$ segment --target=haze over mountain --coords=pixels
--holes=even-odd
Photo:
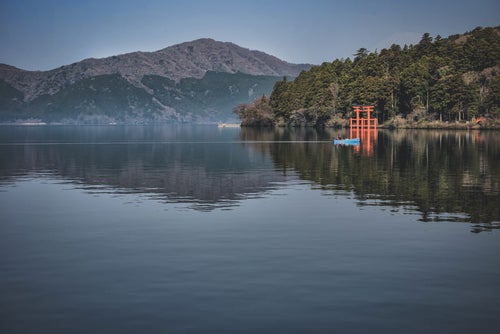
[[[31,117],[49,121],[74,120],[81,122],[96,122],[119,121],[129,122],[144,121],[207,121],[231,117],[231,109],[238,104],[248,102],[260,95],[270,93],[275,82],[284,76],[295,77],[302,71],[311,68],[309,64],[291,64],[259,51],[250,50],[231,43],[217,41],[210,39],[201,39],[164,48],[154,52],[136,52],[97,59],[92,58],[48,71],[27,71],[0,63],[0,116],[2,120],[8,120]]]

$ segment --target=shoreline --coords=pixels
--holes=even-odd
[[[482,123],[462,122],[443,122],[439,121],[423,122],[400,124],[388,123],[380,124],[377,128],[386,129],[432,129],[437,130],[441,129],[446,130],[500,130],[500,120],[489,120],[491,121],[480,122]]]
[[[28,127],[32,126],[36,127],[43,126],[59,126],[63,125],[76,126],[115,126],[119,125],[123,126],[130,125],[208,125],[214,125],[220,128],[242,128],[246,127],[251,128],[317,128],[340,129],[349,129],[349,126],[329,125],[320,126],[309,124],[292,125],[288,124],[276,124],[272,126],[267,126],[253,125],[238,123],[187,123],[154,122],[148,123],[98,123],[94,124],[90,123],[80,124],[76,123],[72,123],[33,121],[25,122],[0,122],[0,126],[24,126]],[[489,120],[480,123],[464,122],[443,122],[439,121],[425,122],[408,122],[396,123],[391,121],[378,125],[377,129],[392,130],[406,129],[439,130],[500,130],[500,120]]]
[[[500,119],[492,119],[476,123],[468,121],[463,122],[454,121],[450,122],[442,121],[432,121],[410,122],[394,122],[394,120],[388,121],[377,126],[377,129],[393,130],[404,129],[419,129],[426,130],[424,129],[443,130],[500,130]],[[279,123],[267,127],[286,128],[317,128],[340,129],[350,129],[346,121],[341,123],[316,125],[317,124],[291,124]],[[254,125],[246,124],[241,127],[252,127],[259,128],[259,125]]]

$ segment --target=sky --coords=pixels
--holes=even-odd
[[[426,31],[433,37],[439,35],[443,37],[472,30],[479,26],[500,26],[500,0],[341,0],[140,0],[0,0],[0,62],[29,70],[48,70],[89,58],[99,58],[136,51],[156,51],[172,45],[201,38],[212,38],[219,41],[230,42],[249,49],[262,51],[292,63],[306,63],[315,64],[350,57],[361,47],[371,51],[378,51],[395,43],[400,45],[417,43]]]

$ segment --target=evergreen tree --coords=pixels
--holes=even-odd
[[[484,115],[500,117],[499,97],[500,57],[500,27],[490,28],[479,27],[468,33],[441,38],[438,34],[434,39],[429,33],[425,33],[418,44],[401,46],[394,44],[378,53],[369,51],[365,48],[359,48],[354,55],[353,61],[349,58],[321,64],[303,72],[292,81],[285,79],[276,83],[268,103],[274,119],[279,118],[289,124],[296,124],[299,119],[306,120],[308,124],[320,125],[326,123],[330,117],[347,117],[351,113],[353,104],[369,104],[375,106],[376,114],[381,123],[397,115],[406,116],[418,110],[429,118],[461,121]]]

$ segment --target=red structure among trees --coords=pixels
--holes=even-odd
[[[370,105],[355,105],[353,107],[356,117],[350,117],[350,138],[360,138],[365,148],[366,153],[370,155],[373,153],[373,145],[376,140],[377,136],[377,129],[378,121],[376,117],[372,117],[372,113],[374,110],[374,106]]]
[[[374,117],[370,114],[374,111],[374,106],[370,105],[355,105],[353,107],[355,114],[356,112],[356,117],[350,117],[350,129],[356,128],[365,129],[376,129],[378,124],[378,119]]]

